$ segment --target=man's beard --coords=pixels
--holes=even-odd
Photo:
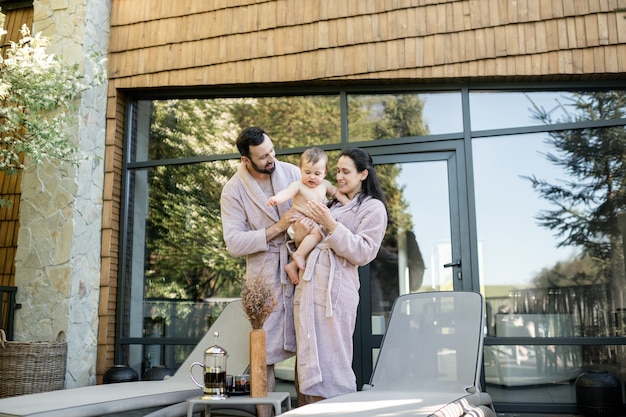
[[[276,166],[276,162],[273,163],[271,169],[267,169],[265,165],[263,168],[259,168],[252,160],[250,160],[252,168],[257,172],[259,173],[266,174],[272,174],[275,170]]]

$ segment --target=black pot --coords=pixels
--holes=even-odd
[[[576,387],[576,399],[578,411],[586,417],[600,417],[619,416],[622,411],[622,396],[621,383],[619,379],[610,373],[602,371],[587,371],[578,376],[575,383]]]
[[[174,370],[166,367],[162,365],[157,365],[147,370],[142,376],[142,380],[146,381],[150,381],[163,380],[167,376],[171,376],[174,374]]]
[[[132,368],[127,365],[115,365],[106,371],[103,377],[103,384],[138,381],[139,379],[138,373]]]

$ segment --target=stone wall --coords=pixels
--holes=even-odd
[[[57,161],[46,161],[37,166],[28,166],[23,175],[19,238],[16,259],[16,284],[18,288],[18,301],[23,307],[16,312],[16,340],[30,341],[55,339],[60,332],[65,332],[68,343],[68,366],[66,377],[66,388],[95,384],[100,274],[100,258],[104,170],[103,165],[105,134],[106,86],[103,84],[84,93],[78,103],[75,125],[67,129],[76,140],[82,156],[78,167]],[[88,57],[97,52],[106,57],[109,37],[110,0],[34,0],[34,33],[40,32],[52,41],[48,52],[61,56],[67,63],[80,65],[88,76],[93,68]]]

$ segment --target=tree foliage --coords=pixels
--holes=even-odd
[[[428,135],[428,128],[424,125],[422,114],[424,104],[419,97],[413,94],[363,96],[351,101],[349,115],[350,133],[358,140],[376,140]],[[408,203],[403,195],[405,188],[395,183],[401,172],[401,167],[395,163],[376,167],[389,206],[391,223],[387,231],[387,236],[397,236],[399,231],[413,231],[413,225]]]
[[[66,133],[66,128],[75,121],[75,101],[83,91],[103,81],[104,73],[98,70],[104,64],[101,60],[94,68],[94,78],[87,83],[78,65],[70,65],[61,60],[58,56],[45,52],[50,41],[39,33],[32,36],[25,24],[21,30],[22,39],[18,42],[11,42],[6,52],[6,58],[0,57],[0,138],[2,145],[0,149],[0,171],[13,174],[24,168],[22,155],[27,155],[34,164],[46,158],[76,162],[77,146]]]
[[[549,132],[546,142],[554,151],[544,155],[549,162],[561,168],[569,180],[552,183],[534,176],[527,177],[535,190],[556,208],[542,211],[536,216],[540,225],[554,231],[559,240],[558,247],[577,247],[597,262],[604,281],[617,280],[623,283],[624,267],[621,232],[617,220],[617,213],[626,210],[626,130],[621,127],[574,129]],[[558,120],[553,120],[549,111],[535,106],[534,117],[546,124],[618,119],[623,118],[626,107],[626,93],[622,91],[606,91],[608,92],[573,93],[562,106],[565,116]]]
[[[534,282],[536,288],[574,287],[583,286],[597,283],[599,278],[598,269],[598,264],[587,254],[582,256],[575,256],[565,261],[560,261],[551,267],[542,269],[539,274],[535,277]]]
[[[222,161],[203,163],[156,167],[149,172],[150,182],[149,213],[146,229],[147,236],[146,297],[197,299],[219,295],[230,296],[238,291],[231,278],[243,275],[244,260],[230,257],[223,242],[219,204],[221,188],[235,171],[236,164]],[[154,107],[149,154],[152,159],[177,158],[200,155],[213,155],[233,151],[234,139],[231,132],[237,132],[228,116],[228,103],[209,100],[171,100],[155,102]]]
[[[276,149],[288,149],[294,147],[301,147],[320,146],[326,144],[336,144],[340,142],[341,133],[340,128],[340,109],[338,96],[295,96],[293,97],[272,97],[242,100],[233,103],[231,110],[232,117],[236,124],[241,127],[254,126],[262,126],[271,137]]]
[[[159,166],[150,170],[148,174],[150,186],[148,221],[147,219],[146,297],[157,297],[195,299],[239,296],[241,279],[245,272],[245,259],[230,257],[223,241],[219,202],[222,188],[236,170],[238,159],[222,161],[217,158],[211,162]],[[237,153],[235,145],[236,136],[242,128],[252,125],[262,126],[271,136],[278,152],[288,153],[293,149],[339,143],[341,138],[339,97],[335,96],[238,98],[236,99],[155,101],[150,135],[149,156],[151,160],[184,158],[192,156],[214,156]],[[385,138],[400,134],[404,136],[423,134],[423,130],[418,130],[406,120],[420,116],[413,113],[418,103],[389,96],[382,104],[380,117],[370,120],[362,127],[373,138]],[[395,183],[401,168],[394,165],[377,167],[389,203],[393,226],[388,233],[396,233],[399,227],[408,231],[412,226],[407,204],[402,195],[402,189]],[[298,164],[299,150],[294,153],[280,156],[281,160]],[[358,117],[369,111],[366,105],[352,110],[352,114]],[[339,151],[329,151],[329,166],[334,167]],[[332,168],[327,178],[334,183],[334,172]]]

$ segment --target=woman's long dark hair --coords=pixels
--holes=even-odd
[[[358,148],[348,148],[341,152],[340,157],[345,156],[352,159],[358,172],[368,171],[368,175],[361,185],[361,193],[358,194],[357,201],[360,204],[364,198],[368,196],[380,200],[384,205],[388,213],[387,203],[376,172],[373,165],[373,161],[371,155],[362,149]]]

